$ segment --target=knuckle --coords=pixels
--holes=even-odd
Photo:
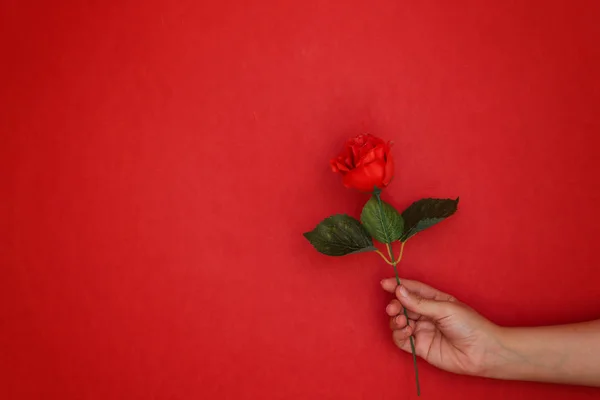
[[[399,347],[401,347],[403,344],[405,340],[405,338],[401,331],[394,331],[392,335],[393,340],[395,344]]]
[[[440,315],[444,316],[448,316],[452,314],[453,314],[456,309],[455,305],[453,303],[447,302],[443,302],[439,304],[439,306],[438,310]]]
[[[396,330],[401,328],[404,326],[405,326],[404,318],[405,317],[401,316],[390,317],[390,328],[394,330]]]

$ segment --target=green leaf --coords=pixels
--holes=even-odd
[[[457,209],[459,198],[455,200],[449,199],[437,199],[427,198],[415,202],[402,213],[405,223],[405,230],[400,239],[402,243],[417,233],[426,229],[438,223],[454,214]]]
[[[318,224],[314,230],[303,234],[318,252],[331,256],[341,256],[356,253],[376,250],[372,240],[368,233],[358,220],[347,215],[337,214],[327,218]]]
[[[399,239],[403,232],[404,226],[404,222],[402,217],[394,207],[380,200],[377,193],[368,200],[363,209],[361,215],[361,221],[368,232],[378,241],[382,243],[391,243]]]

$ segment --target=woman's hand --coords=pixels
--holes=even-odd
[[[409,338],[412,334],[415,339],[416,354],[434,366],[450,372],[473,375],[486,375],[486,370],[492,364],[500,346],[498,338],[501,328],[497,326],[452,296],[420,282],[402,279],[399,287],[394,278],[382,280],[382,287],[387,291],[395,294],[395,298],[388,304],[386,311],[390,318],[390,326],[395,344],[404,351],[411,352]],[[409,325],[403,311],[403,306],[407,309]]]
[[[497,326],[452,296],[417,281],[402,280],[399,287],[393,277],[381,282],[384,289],[396,295],[386,308],[390,321],[394,343],[404,351],[411,352],[409,336],[414,335],[417,355],[436,367],[455,373],[481,376],[498,379],[532,381],[595,386],[600,387],[600,320],[565,325],[524,328],[505,328]],[[409,325],[403,311],[404,307],[407,311]]]

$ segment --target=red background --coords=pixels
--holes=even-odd
[[[0,251],[0,399],[414,399],[411,358],[393,346],[384,309],[390,297],[379,288],[380,279],[392,273],[373,253],[332,259],[316,253],[300,234],[334,212],[358,213],[366,197],[343,188],[327,164],[347,137],[366,131],[394,141],[398,175],[384,196],[400,208],[423,196],[462,197],[457,215],[410,241],[401,273],[449,291],[499,324],[530,325],[580,321],[600,317],[599,205],[600,3],[596,1],[241,1],[3,1],[0,16],[2,41]],[[424,399],[580,399],[598,397],[597,389],[495,381],[451,375],[420,363]]]

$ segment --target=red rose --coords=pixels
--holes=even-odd
[[[376,137],[369,134],[361,134],[354,138],[348,140],[345,145],[344,149],[339,156],[330,161],[333,172],[340,172],[343,176],[343,182],[346,187],[356,189],[367,192],[372,192],[375,186],[381,189],[385,188],[391,181],[394,173],[394,165],[390,150],[391,145]]]

